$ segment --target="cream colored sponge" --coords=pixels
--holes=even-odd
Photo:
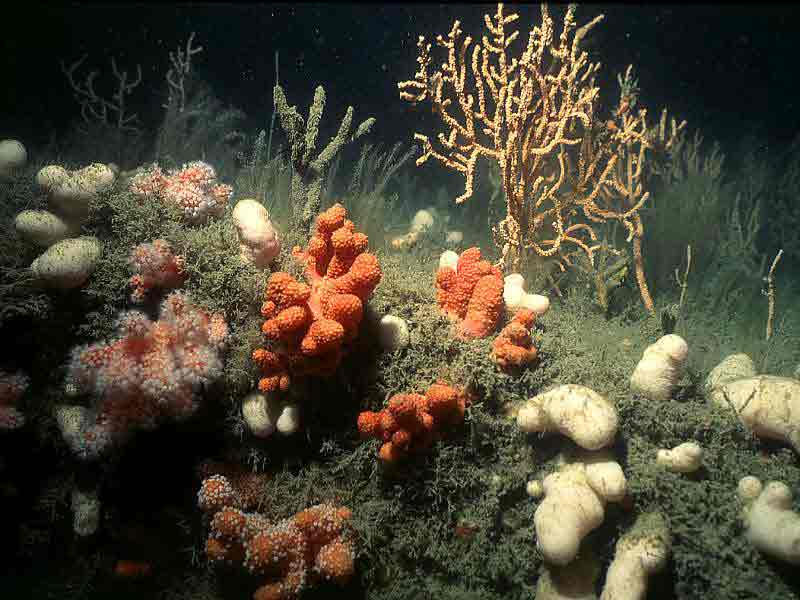
[[[275,431],[283,435],[291,435],[299,429],[300,423],[300,412],[297,404],[283,402],[274,394],[267,395],[256,391],[249,394],[243,398],[241,409],[243,418],[250,432],[257,437],[264,438],[270,437]]]
[[[507,309],[514,311],[525,309],[532,310],[537,316],[541,316],[549,310],[550,304],[549,298],[542,295],[529,293],[525,291],[525,281],[523,275],[516,273],[508,274],[504,279],[504,283],[503,298]]]
[[[25,166],[28,157],[26,148],[20,141],[12,139],[0,140],[0,180],[12,177],[14,175]]]
[[[738,495],[743,504],[743,519],[747,528],[746,536],[757,549],[771,556],[794,565],[800,565],[800,514],[792,510],[792,493],[787,485],[778,481],[771,481],[764,487],[756,477],[748,476],[741,479],[738,485]]]
[[[627,481],[620,465],[608,451],[578,453],[564,460],[559,470],[547,476],[543,482],[544,497],[535,511],[534,520],[538,546],[548,564],[564,566],[574,560],[584,537],[603,523],[606,503],[623,500],[627,490]]]
[[[800,381],[793,378],[765,375],[760,375],[730,381],[713,389],[710,394],[711,401],[722,408],[734,411],[740,422],[759,437],[778,440],[789,444],[800,453]]]
[[[671,449],[662,449],[658,450],[656,460],[658,464],[673,472],[682,473],[691,473],[697,471],[702,465],[704,452],[701,446],[695,442],[685,442]]]
[[[270,219],[268,211],[261,203],[254,199],[247,198],[239,201],[233,209],[232,218],[237,231],[240,245],[240,258],[245,263],[254,265],[260,269],[265,269],[278,255],[281,247],[278,235]]]
[[[671,537],[667,523],[660,513],[645,513],[638,517],[631,530],[622,536],[617,543],[614,558],[608,570],[604,587],[600,600],[643,600],[646,596],[649,577],[665,568],[671,549]]]
[[[101,256],[103,247],[101,242],[96,237],[84,237],[64,239],[51,246],[40,256],[33,261],[30,268],[35,277],[46,287],[61,289],[71,289],[82,285],[89,277],[94,270]]]
[[[631,391],[642,395],[651,400],[660,401],[666,401],[670,399],[680,379],[684,374],[688,352],[688,346],[685,340],[679,336],[672,334],[663,336],[646,348],[631,377],[630,384]]]
[[[578,445],[588,450],[596,450],[610,445],[614,440],[618,426],[618,416],[614,405],[602,395],[585,386],[573,384],[567,384],[530,398],[517,413],[517,423],[523,432],[558,432],[568,437]]]

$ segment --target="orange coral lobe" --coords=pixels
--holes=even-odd
[[[345,330],[352,332],[356,330],[362,319],[363,315],[363,305],[359,297],[352,294],[337,294],[330,297],[324,310],[325,317],[341,323]]]
[[[146,577],[150,575],[152,571],[151,563],[144,561],[127,560],[121,559],[116,562],[114,569],[114,575],[125,578],[135,578]]]
[[[252,355],[262,372],[259,388],[263,391],[286,390],[290,384],[290,374],[328,376],[334,373],[345,351],[345,345],[356,337],[363,315],[364,305],[383,275],[377,258],[367,252],[367,236],[356,231],[353,223],[346,218],[346,210],[338,203],[319,215],[315,232],[305,250],[295,246],[292,254],[305,264],[305,273],[310,285],[299,282],[286,272],[274,273],[268,281],[261,313],[265,318],[261,331],[268,341],[283,343],[285,356],[280,368],[260,355]]]
[[[442,429],[463,422],[467,397],[462,390],[450,386],[443,382],[437,382],[431,386],[425,394],[396,394],[390,398],[386,408],[379,412],[364,411],[358,416],[358,427],[362,436],[376,438],[384,442],[379,451],[379,459],[388,464],[395,463],[409,454],[427,449],[434,440],[441,436]]]
[[[277,391],[279,390],[284,391],[288,388],[290,381],[287,371],[288,367],[287,359],[284,355],[262,348],[253,350],[252,359],[261,371],[263,377],[259,380],[258,387],[260,391],[264,393]]]
[[[379,456],[380,460],[387,464],[391,464],[397,462],[402,458],[403,454],[392,442],[386,442],[381,447],[379,451]]]
[[[335,581],[336,583],[343,584],[347,582],[354,572],[354,553],[351,545],[345,541],[341,540],[336,540],[321,548],[316,557],[315,563],[315,567],[317,571],[323,579]]]
[[[345,332],[344,326],[340,323],[331,319],[320,319],[311,323],[307,333],[301,343],[301,352],[307,356],[314,356],[337,350],[340,346],[344,338]]]
[[[519,311],[494,341],[492,355],[495,362],[502,371],[509,372],[522,368],[533,362],[538,357],[538,350],[533,344],[530,331],[536,321],[536,314],[528,309]]]
[[[344,225],[347,214],[346,210],[341,204],[337,203],[319,215],[317,222],[317,228],[318,232],[330,234]]]
[[[436,276],[437,302],[442,312],[453,319],[461,321],[458,328],[459,334],[465,337],[486,337],[496,328],[504,306],[502,297],[503,287],[503,280],[501,272],[487,261],[481,259],[480,249],[475,246],[464,251],[460,256],[455,270],[448,266],[439,268]]]
[[[426,394],[429,407],[429,411],[436,421],[446,424],[455,424],[463,420],[466,404],[466,395],[460,390],[441,382],[437,382],[431,386]]]
[[[501,276],[493,274],[482,276],[474,288],[473,293],[470,299],[465,317],[459,327],[459,331],[463,336],[482,338],[491,334],[497,326],[504,307],[503,296],[504,283]]]
[[[379,435],[380,423],[381,418],[380,413],[370,411],[366,411],[359,414],[357,422],[358,429],[361,435],[365,437],[376,437]]]

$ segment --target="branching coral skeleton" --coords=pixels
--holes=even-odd
[[[554,257],[562,270],[571,265],[569,243],[591,258],[598,245],[595,226],[617,220],[627,229],[627,242],[632,242],[637,280],[645,306],[652,312],[653,304],[645,280],[641,248],[643,229],[639,211],[649,197],[642,184],[645,152],[650,146],[645,108],[634,111],[638,91],[631,66],[620,80],[621,98],[612,120],[603,122],[595,117],[599,91],[593,80],[601,64],[591,61],[581,45],[588,32],[604,18],[601,14],[583,26],[577,27],[574,4],[567,7],[561,32],[557,35],[547,5],[541,5],[542,22],[531,29],[524,51],[513,57],[512,46],[519,36],[519,30],[508,31],[519,15],[505,14],[502,2],[493,16],[484,15],[487,34],[473,44],[473,37],[464,36],[457,20],[446,37],[437,36],[436,45],[446,51],[447,58],[438,69],[432,67],[431,44],[419,37],[418,69],[413,80],[398,83],[401,98],[415,104],[428,101],[447,129],[432,139],[420,133],[414,134],[423,151],[416,164],[423,165],[430,157],[465,176],[465,192],[455,199],[459,204],[472,197],[477,160],[482,157],[498,162],[506,203],[506,216],[493,227],[494,242],[502,254],[498,266],[518,272],[525,252],[532,251],[542,257]]]
[[[167,101],[163,106],[167,108],[175,103],[179,112],[182,113],[186,105],[186,92],[185,85],[191,71],[191,56],[198,54],[205,49],[201,46],[193,46],[193,41],[196,33],[192,31],[187,40],[185,51],[179,46],[175,52],[169,51],[169,58],[172,65],[167,72],[166,79],[169,90],[169,95]]]
[[[61,68],[72,90],[76,101],[81,109],[81,116],[86,126],[97,123],[114,128],[119,132],[141,133],[138,123],[138,118],[136,114],[131,114],[127,111],[126,99],[141,82],[141,65],[136,65],[136,78],[129,78],[128,72],[119,69],[113,56],[111,60],[112,71],[117,83],[117,88],[109,98],[102,97],[95,91],[94,82],[99,74],[97,70],[91,70],[82,83],[75,79],[76,72],[86,60],[88,55],[84,55],[68,67],[61,61]]]

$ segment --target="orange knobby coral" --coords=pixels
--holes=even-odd
[[[534,361],[539,353],[533,343],[530,331],[536,321],[536,313],[528,309],[522,309],[514,317],[503,329],[494,342],[492,354],[494,361],[502,371],[509,372],[527,365]]]
[[[295,246],[292,254],[306,265],[305,273],[309,284],[299,282],[286,272],[273,273],[268,281],[261,313],[266,318],[261,331],[267,339],[280,345],[277,350],[258,349],[252,354],[263,375],[258,388],[263,392],[289,389],[291,374],[332,375],[341,360],[343,344],[356,337],[363,314],[363,306],[383,276],[376,256],[366,252],[368,241],[367,235],[356,231],[353,223],[346,218],[346,209],[337,203],[319,215],[315,232],[304,251]]]
[[[427,449],[435,439],[440,436],[443,428],[462,423],[466,405],[466,393],[441,381],[430,386],[425,395],[417,394],[397,394],[391,397],[386,408],[379,412],[365,411],[358,416],[358,429],[363,437],[372,437],[384,441],[379,452],[379,458],[385,463],[394,463],[409,454]]]
[[[455,269],[449,266],[441,266],[436,274],[437,302],[441,310],[450,317],[459,321],[458,334],[464,337],[486,337],[496,328],[503,310],[503,278],[500,270],[481,258],[480,248],[472,247],[461,253]]]

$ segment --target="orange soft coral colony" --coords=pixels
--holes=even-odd
[[[490,335],[496,328],[503,310],[503,278],[500,270],[487,261],[481,259],[480,248],[473,247],[464,251],[458,258],[455,268],[445,265],[440,267],[436,274],[437,302],[441,310],[452,319],[459,321],[457,331],[460,336],[470,338],[481,338]]]
[[[343,344],[355,338],[363,316],[363,306],[383,276],[376,256],[366,252],[368,241],[367,236],[355,230],[354,224],[346,218],[346,210],[342,205],[336,204],[318,216],[316,229],[305,250],[295,247],[292,254],[304,263],[306,277],[310,285],[299,282],[286,272],[273,273],[267,284],[262,314],[266,319],[261,328],[266,340],[282,345],[278,351],[258,349],[252,355],[262,374],[258,388],[263,392],[286,390],[290,384],[290,375],[332,375],[341,360]]]
[[[351,515],[349,509],[326,504],[319,504],[298,513],[293,517],[262,530],[245,543],[246,551],[245,565],[253,574],[265,576],[272,580],[256,590],[253,600],[292,600],[314,581],[331,581],[341,584],[346,583],[354,572],[355,553],[353,545],[345,530],[346,524]]]
[[[503,329],[494,342],[492,355],[495,362],[501,370],[508,373],[526,366],[534,361],[538,354],[538,350],[533,344],[530,331],[536,321],[536,313],[528,309],[524,309],[519,311],[509,323]]]
[[[379,451],[379,459],[387,464],[395,463],[412,453],[424,451],[440,436],[443,428],[456,425],[463,421],[466,404],[466,396],[464,391],[442,382],[431,385],[425,395],[417,394],[396,394],[390,399],[386,408],[379,412],[365,411],[358,416],[358,429],[362,436],[376,438],[384,442]]]
[[[299,597],[307,587],[318,581],[330,581],[344,585],[354,573],[355,548],[346,527],[352,515],[348,508],[326,504],[315,505],[277,523],[271,523],[262,514],[244,512],[238,507],[220,502],[235,486],[223,476],[217,475],[203,481],[198,498],[200,506],[210,518],[210,530],[206,545],[206,554],[210,563],[232,567],[243,567],[259,580],[259,586],[253,595],[253,600],[293,600]]]

